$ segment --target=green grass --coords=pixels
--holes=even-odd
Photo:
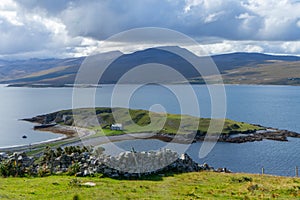
[[[145,180],[116,180],[108,178],[93,177],[91,178],[76,178],[68,176],[53,176],[41,178],[0,178],[0,199],[48,199],[63,200],[72,199],[77,196],[81,199],[175,199],[300,199],[300,179],[294,178],[267,176],[244,174],[222,174],[211,172],[200,172],[198,173],[189,173],[165,177],[161,179]],[[96,187],[77,186],[78,181],[79,183],[92,182],[96,183]]]
[[[76,118],[82,126],[95,130],[97,134],[93,137],[104,135],[117,135],[127,133],[149,132],[171,134],[184,134],[197,133],[206,134],[211,121],[211,119],[205,118],[199,118],[187,115],[170,114],[156,113],[144,110],[137,110],[121,108],[100,108],[96,108],[95,110],[89,109],[78,109],[73,112]],[[225,119],[225,123],[222,131],[220,132],[223,134],[243,133],[244,132],[264,129],[264,127],[236,121]],[[117,122],[123,124],[124,128],[124,131],[110,131],[110,125]],[[67,111],[66,110],[48,114],[54,118],[57,117],[55,116],[71,113],[71,110]],[[90,116],[96,113],[100,126],[93,124],[93,120]],[[212,133],[221,133],[217,132],[210,132]]]
[[[89,138],[96,138],[102,136],[111,136],[129,133],[152,132],[156,133],[177,134],[189,134],[198,131],[205,135],[211,119],[205,118],[199,118],[187,115],[167,114],[167,117],[163,114],[155,113],[144,110],[137,110],[121,108],[114,108],[118,117],[118,122],[123,124],[125,128],[125,131],[116,131],[110,130],[110,125],[116,122],[112,113],[111,108],[96,108],[95,110],[87,108],[88,109],[77,109],[74,113],[78,119],[85,122],[89,120],[90,115],[96,113],[101,125],[94,125],[82,126],[95,131],[97,133],[88,137]],[[230,134],[265,129],[263,127],[242,122],[232,121],[234,120],[225,119],[225,123],[221,134]],[[57,141],[45,144],[33,145],[31,151],[27,154],[32,155],[40,153],[47,146],[54,148],[56,148],[67,143],[79,141],[81,138],[74,138],[61,141]],[[55,120],[64,115],[73,116],[73,110],[63,110],[56,112],[39,116],[39,120],[43,121],[42,117],[46,117],[51,120]],[[56,121],[61,125],[73,125],[73,119],[71,119],[65,124],[61,121]],[[24,151],[28,150],[28,146],[20,149],[18,151]]]

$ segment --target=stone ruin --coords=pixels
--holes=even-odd
[[[112,178],[135,178],[155,174],[181,173],[190,172],[207,171],[228,172],[230,171],[225,168],[214,170],[214,168],[206,164],[199,164],[194,161],[186,154],[178,155],[178,153],[167,149],[158,151],[142,152],[123,152],[116,156],[111,156],[103,154],[93,154],[92,152],[72,153],[69,155],[64,153],[59,156],[52,158],[46,162],[42,163],[35,162],[35,158],[26,156],[26,153],[15,153],[11,155],[6,159],[2,158],[2,162],[18,163],[18,168],[26,171],[26,169],[30,168],[31,175],[39,175],[39,171],[44,170],[48,171],[51,174],[55,174],[68,173],[72,171],[71,175],[80,176],[92,176],[99,173]]]
[[[106,165],[119,171],[125,172],[128,173],[150,173],[161,169],[164,168],[173,163],[178,159],[178,155],[176,152],[169,150],[163,150],[161,151],[139,152],[123,152],[119,154],[119,155],[115,157],[111,156],[103,156],[102,158],[102,162],[106,164]]]

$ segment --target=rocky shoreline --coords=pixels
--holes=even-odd
[[[260,141],[265,140],[263,139],[272,140],[286,142],[288,141],[288,137],[296,138],[300,138],[300,134],[292,131],[275,129],[270,129],[269,131],[267,130],[263,132],[258,132],[249,134],[244,136],[232,137],[226,137],[224,138],[222,137],[218,140],[222,142],[239,143],[249,142]]]
[[[151,139],[158,139],[166,142],[183,143],[187,143],[204,141],[215,141],[219,142],[238,143],[242,143],[260,141],[265,140],[263,139],[272,140],[286,142],[288,141],[288,137],[296,138],[300,138],[300,134],[292,131],[276,129],[272,128],[265,129],[267,130],[248,133],[237,134],[227,135],[220,135],[220,137],[209,136],[207,137],[204,135],[194,135],[194,134],[179,136],[181,135],[163,134],[157,134],[153,136],[151,136]]]
[[[131,135],[143,134],[142,139],[158,139],[165,142],[181,143],[184,144],[195,142],[204,141],[213,141],[233,143],[243,143],[250,142],[261,141],[265,139],[285,142],[288,141],[288,137],[296,138],[300,138],[300,134],[292,131],[275,129],[273,128],[267,128],[266,130],[254,132],[244,133],[238,134],[240,133],[229,135],[221,135],[218,137],[207,137],[204,135],[191,134],[179,135],[155,133],[136,133]],[[56,125],[58,126],[37,129],[40,131],[49,131],[54,133],[63,134],[70,138],[74,137],[78,135],[82,138],[95,134],[95,132],[88,129],[77,127],[66,126],[60,125]],[[118,135],[118,141],[122,140],[122,136],[124,136],[124,140],[127,140],[126,134],[122,135]],[[113,136],[109,136],[113,141]],[[136,136],[132,138],[136,138]]]
[[[179,135],[155,133],[142,133],[147,135],[142,137],[144,139],[158,139],[165,142],[184,143],[182,144],[200,141],[214,141],[218,140],[218,142],[239,143],[261,141],[265,139],[279,141],[284,141],[282,142],[288,141],[288,137],[300,138],[300,134],[298,133],[286,130],[282,130],[271,128],[267,128],[266,130],[254,132],[244,133],[238,134],[240,133],[229,135],[220,135],[220,137],[207,137],[204,135],[191,134]],[[85,137],[90,135],[95,134],[95,132],[91,133],[89,129],[59,125],[53,127],[41,128],[37,129],[40,131],[49,131],[54,133],[65,134],[68,138],[73,137],[78,134],[81,137]],[[135,133],[133,135],[137,135],[140,133]],[[120,134],[119,137],[123,137]]]

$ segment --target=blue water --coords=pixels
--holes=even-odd
[[[226,117],[230,119],[267,126],[299,132],[300,134],[300,87],[296,86],[265,86],[243,85],[226,85],[227,110]],[[137,90],[131,97],[129,107],[141,109],[149,109],[154,104],[161,104],[167,112],[180,114],[180,104],[176,96],[166,88],[154,85],[150,85]],[[193,87],[198,98],[201,117],[211,117],[211,103],[209,94],[206,87],[201,85],[194,85]],[[99,106],[111,106],[110,102],[112,86],[105,86],[96,93],[96,104]],[[184,96],[185,86],[178,85],[173,87],[177,87],[178,91],[182,91],[182,94],[177,94],[177,96]],[[195,110],[192,106],[188,111],[183,114],[197,115]],[[130,86],[124,86],[124,94],[119,94],[118,98],[126,97],[125,93]],[[184,98],[189,99],[189,95]]]
[[[0,147],[33,143],[60,137],[60,135],[50,133],[33,131],[31,123],[20,121],[18,119],[56,111],[59,110],[72,108],[72,88],[8,88],[0,85]],[[300,132],[300,87],[292,86],[245,86],[232,85],[226,86],[227,104],[227,110],[226,117],[234,120],[257,124]],[[215,167],[227,167],[234,171],[257,173],[261,172],[261,167],[265,167],[266,173],[284,175],[293,175],[295,166],[300,164],[300,139],[290,139],[290,142],[282,142],[268,141],[240,144],[219,143],[207,157],[201,160],[198,157],[200,143],[193,144],[188,151],[197,161],[206,162]],[[180,93],[174,94],[166,88],[154,85],[150,85],[139,89],[130,96],[129,107],[133,108],[150,109],[153,104],[161,104],[167,112],[174,113],[181,113],[180,108],[180,101],[176,98],[179,96],[189,102],[189,96],[185,95],[186,87],[181,85],[174,86]],[[201,117],[210,117],[210,96],[205,86],[194,85],[193,87],[198,98]],[[113,86],[108,85],[98,89],[95,98],[96,106],[111,106],[111,99]],[[121,86],[123,87],[117,98],[121,100],[125,98],[130,86]],[[81,99],[87,98],[94,89],[81,89]],[[196,109],[193,107],[185,110],[184,114],[197,115]],[[143,147],[156,148],[156,145],[148,144],[142,144]],[[21,138],[25,133],[28,137],[26,140]],[[82,104],[85,107],[90,106],[90,103]],[[160,141],[154,141],[154,143],[160,143]]]
[[[44,132],[33,131],[33,123],[25,122],[18,119],[27,118],[41,114],[46,113],[65,108],[70,107],[71,98],[69,89],[43,89],[21,88],[8,88],[1,85],[0,90],[0,147],[3,147],[19,145],[27,145],[33,143],[54,139],[62,136],[62,135]],[[22,138],[23,134],[27,136],[27,140]]]
[[[300,87],[292,86],[259,86],[229,85],[226,86],[227,106],[227,112],[226,117],[230,119],[273,127],[295,131],[300,133]],[[151,104],[157,102],[162,103],[168,112],[175,113],[180,113],[177,102],[173,95],[166,92],[162,88],[154,90],[153,86],[148,86],[136,94],[138,101],[134,101],[131,106],[137,108],[149,108]],[[195,91],[199,100],[201,117],[210,117],[210,97],[205,86],[194,86]],[[187,114],[195,115],[194,111],[192,110]],[[180,88],[184,86],[176,86]],[[152,98],[153,95],[156,99]]]
[[[277,127],[278,128],[292,130],[300,133],[300,87],[292,86],[227,86],[227,102],[228,100],[227,109],[227,117],[231,119],[253,123],[261,124],[265,126]]]
[[[199,163],[207,163],[215,168],[221,168],[225,167],[235,172],[256,173],[261,173],[263,167],[266,174],[269,174],[285,176],[295,176],[295,167],[300,165],[300,139],[289,138],[289,142],[281,142],[268,140],[264,140],[260,142],[245,143],[241,144],[227,143],[217,143],[213,150],[205,158],[201,159],[199,157],[199,150],[203,142],[192,143],[189,147],[186,152],[196,161]],[[109,143],[102,145],[106,150],[106,153],[110,155],[116,155],[124,150],[129,151],[133,148],[137,151],[146,151],[164,149],[171,149],[180,153],[181,154],[187,145],[166,143],[158,140],[148,139],[150,140],[138,140],[114,142],[113,145]]]

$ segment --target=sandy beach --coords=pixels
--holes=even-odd
[[[9,152],[24,151],[33,150],[39,146],[41,145],[45,145],[50,144],[56,142],[62,141],[65,145],[73,142],[78,140],[79,141],[85,138],[95,134],[95,131],[83,128],[71,126],[67,126],[57,125],[56,126],[45,128],[37,129],[40,131],[52,132],[53,133],[61,134],[63,136],[54,139],[33,143],[27,145],[23,145],[4,147],[0,147],[0,152]]]

